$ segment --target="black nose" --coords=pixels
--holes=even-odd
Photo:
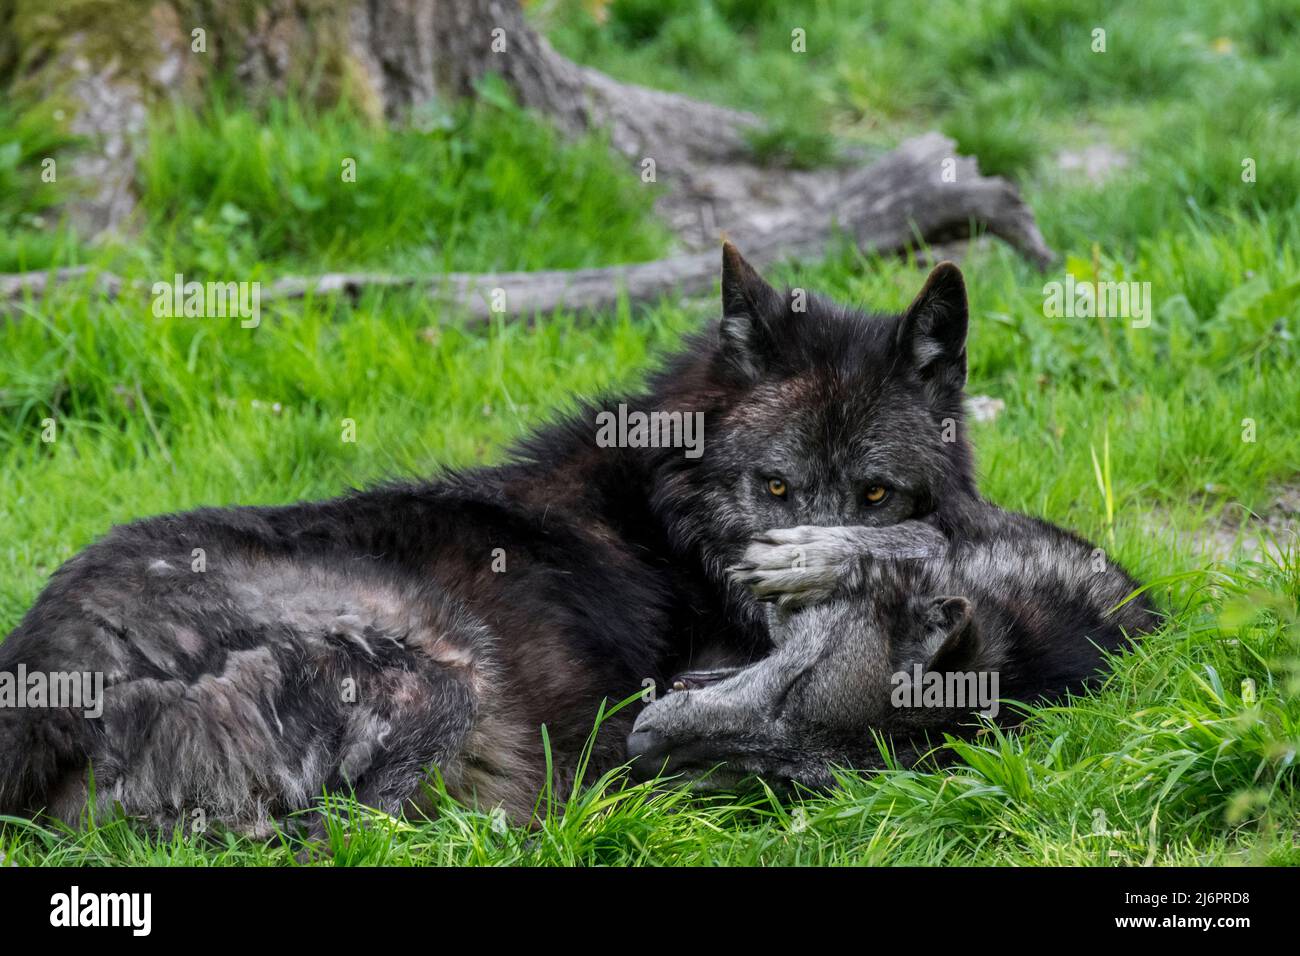
[[[639,758],[652,755],[656,751],[662,748],[664,740],[663,735],[656,730],[647,728],[648,729],[634,730],[629,734],[627,741],[628,755],[630,759]]]
[[[631,762],[631,774],[635,780],[645,780],[653,778],[660,770],[665,757],[665,737],[654,729],[633,730],[627,738],[627,754]]]

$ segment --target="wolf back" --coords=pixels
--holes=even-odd
[[[763,608],[725,572],[764,529],[801,524],[883,526],[920,518],[958,534],[978,508],[961,412],[967,309],[960,272],[940,265],[907,312],[873,317],[811,296],[799,311],[728,246],[723,257],[723,318],[695,337],[637,392],[595,400],[520,443],[507,463],[281,507],[214,508],[149,518],[116,529],[61,566],[0,651],[0,670],[103,673],[105,712],[97,721],[67,709],[0,709],[0,812],[50,811],[74,821],[89,798],[92,770],[97,801],[166,826],[197,809],[236,828],[259,833],[329,790],[347,790],[392,812],[417,796],[435,768],[456,797],[527,818],[547,770],[539,728],[548,729],[557,793],[569,785],[600,708],[638,694],[684,667],[759,659],[771,649]],[[597,416],[625,404],[630,410],[704,413],[703,455],[662,447],[605,447],[597,441]],[[631,709],[612,718],[595,742],[591,766],[596,772],[622,761]],[[873,503],[863,490],[883,485],[891,492]]]

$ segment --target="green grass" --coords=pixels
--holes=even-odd
[[[1004,399],[1006,413],[973,429],[983,490],[995,500],[1080,530],[1152,585],[1169,625],[1117,663],[1106,686],[1067,707],[1039,709],[1024,731],[957,744],[953,767],[845,777],[836,793],[796,800],[708,798],[595,779],[533,830],[502,828],[489,816],[445,802],[436,821],[395,821],[337,801],[333,863],[644,864],[1144,864],[1300,863],[1295,757],[1300,741],[1300,565],[1294,537],[1281,536],[1281,560],[1209,559],[1191,544],[1224,514],[1267,509],[1280,489],[1300,485],[1300,158],[1300,22],[1286,3],[1145,3],[1102,14],[1090,3],[1030,0],[912,5],[824,0],[817,3],[612,3],[601,25],[578,3],[551,8],[546,28],[562,50],[621,76],[757,110],[786,132],[754,143],[764,157],[807,164],[830,157],[830,137],[877,146],[938,126],[991,169],[1016,177],[1064,263],[1044,277],[997,243],[978,244],[964,265],[973,302],[970,391]],[[289,502],[376,480],[500,458],[505,445],[580,395],[628,384],[714,311],[708,300],[474,327],[410,292],[268,306],[256,331],[217,319],[154,318],[145,302],[109,302],[73,286],[21,307],[0,332],[0,634],[14,626],[54,568],[117,521],[204,504]],[[152,282],[175,271],[254,278],[338,268],[427,270],[564,267],[653,258],[669,246],[636,173],[612,161],[598,138],[567,145],[492,89],[480,104],[422,118],[417,130],[381,132],[353,117],[274,104],[257,113],[215,94],[208,110],[156,116],[154,145],[140,169],[144,216],[136,242],[94,250],[55,230],[32,163],[65,143],[16,108],[0,116],[0,270],[85,260]],[[294,844],[147,839],[118,820],[73,835],[14,824],[0,837],[0,853],[21,863],[292,864]],[[774,277],[885,310],[906,304],[925,270],[838,248],[821,261],[782,265]],[[1153,323],[1045,317],[1043,283],[1075,277],[1151,282]],[[1061,173],[1055,154],[1099,141],[1124,153],[1128,163],[1100,186]],[[1090,53],[1090,30],[1108,29],[1108,53]],[[792,28],[807,30],[808,54],[790,52]],[[1109,491],[1099,488],[1093,457],[1109,460]],[[340,181],[342,158],[358,159],[357,183]],[[1242,157],[1257,160],[1257,182],[1241,181]],[[357,442],[340,442],[342,419],[356,421]],[[1243,419],[1255,422],[1255,442],[1242,441]],[[40,441],[50,417],[58,440]]]
[[[597,137],[571,145],[513,104],[497,83],[486,83],[476,103],[442,114],[422,113],[415,128],[388,130],[337,110],[311,116],[289,103],[273,103],[259,116],[217,98],[202,116],[179,110],[157,121],[140,174],[147,185],[144,198],[159,258],[179,268],[213,273],[246,271],[255,263],[275,263],[279,268],[322,271],[355,268],[414,273],[463,270],[570,268],[659,257],[668,239],[664,229],[646,225],[652,194],[608,160],[604,141]]]

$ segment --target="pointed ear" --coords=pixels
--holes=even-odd
[[[936,648],[931,654],[924,670],[939,672],[961,671],[973,669],[979,648],[979,636],[973,621],[973,606],[967,598],[956,596],[941,596],[933,599],[927,611],[927,646]]]
[[[934,268],[922,289],[905,314],[899,330],[899,345],[911,359],[922,378],[942,389],[959,391],[965,386],[967,371],[966,339],[968,324],[968,302],[963,277],[957,265],[944,261]]]
[[[766,315],[781,309],[782,301],[780,294],[758,274],[730,241],[723,243],[722,262],[722,302],[724,315]]]
[[[721,349],[727,360],[747,377],[755,377],[761,372],[772,343],[768,325],[784,312],[782,296],[759,275],[730,241],[723,244],[721,289],[723,316],[720,327]]]

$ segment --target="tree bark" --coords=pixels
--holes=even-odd
[[[37,60],[35,70],[74,78],[64,85],[76,106],[73,128],[89,138],[90,150],[79,166],[96,185],[71,210],[85,232],[121,231],[130,221],[135,164],[147,103],[163,97],[194,98],[218,69],[237,76],[251,96],[290,95],[349,100],[379,120],[403,123],[411,113],[441,98],[469,96],[488,71],[501,75],[523,105],[544,115],[568,136],[606,129],[613,148],[639,176],[645,160],[654,160],[658,212],[679,238],[682,254],[658,263],[574,272],[484,277],[446,276],[429,282],[472,304],[471,288],[503,288],[520,307],[608,302],[595,286],[617,279],[633,297],[659,295],[675,282],[687,289],[713,274],[714,254],[698,259],[689,253],[713,249],[723,232],[759,261],[785,255],[815,255],[837,229],[852,237],[863,250],[885,252],[968,236],[974,225],[1004,239],[1041,267],[1053,260],[1031,214],[1010,182],[980,176],[974,160],[957,156],[952,142],[934,133],[910,141],[873,164],[805,171],[769,168],[755,161],[748,143],[762,122],[751,114],[617,80],[564,58],[528,25],[516,0],[263,0],[250,18],[246,6],[210,0],[160,0],[134,36],[131,63],[112,45],[95,44],[97,22],[63,22],[68,38]],[[284,288],[356,288],[361,277],[290,280]],[[13,0],[13,6],[45,9],[47,0]],[[119,30],[122,13],[106,3],[90,10],[108,10]],[[205,51],[195,52],[195,30],[203,30]],[[59,22],[59,14],[46,11],[42,23]]]

